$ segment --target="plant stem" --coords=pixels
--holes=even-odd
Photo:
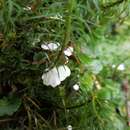
[[[64,44],[63,42],[64,46],[70,41],[71,29],[72,15],[72,13],[74,5],[74,0],[68,0],[68,5],[67,10],[68,12],[66,13],[68,13],[66,17],[66,21],[65,24],[66,28],[64,38]]]
[[[102,118],[98,115],[97,109],[96,111],[95,98],[96,98],[94,94],[92,92],[92,102],[93,110],[95,114],[95,115],[99,121],[101,121],[102,124],[103,122]]]
[[[58,62],[60,58],[62,55],[62,53],[65,47],[68,43],[70,40],[71,32],[72,18],[72,13],[74,6],[75,0],[68,0],[67,8],[66,13],[67,11],[67,15],[65,19],[65,30],[63,42],[61,46],[61,49],[59,53],[58,51],[58,56],[57,56],[55,61],[54,64],[53,63],[51,67],[50,65],[50,69],[54,67]]]
[[[62,98],[62,102],[65,115],[66,120],[66,124],[68,122],[67,118],[67,114],[66,103],[65,91],[65,87],[64,89],[65,85],[64,87],[60,88],[62,87],[59,88],[60,95]]]

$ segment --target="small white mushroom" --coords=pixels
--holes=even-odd
[[[125,64],[121,63],[123,64],[119,64],[121,65],[117,66],[117,71],[118,70],[122,71],[125,70]],[[115,68],[116,66],[114,63],[112,66],[112,68]]]
[[[125,65],[124,64],[120,64],[117,68],[117,70],[120,70],[121,71],[125,70]]]
[[[32,10],[31,9],[31,7],[29,6],[25,7],[24,6],[23,10],[28,11]]]
[[[64,50],[64,54],[67,56],[69,56],[73,55],[74,48],[71,46],[70,46]]]
[[[78,86],[80,85],[77,84],[73,85],[73,89],[76,91],[78,91],[80,87]]]
[[[48,50],[53,51],[57,50],[60,45],[57,41],[57,43],[50,42],[52,43],[46,43],[41,45],[41,48],[45,50]]]
[[[69,75],[70,77],[71,72],[68,66],[64,65],[60,65],[62,66],[52,68],[52,69],[42,75],[43,84],[45,84],[47,86],[52,86],[54,88],[59,85],[60,85],[61,81],[64,81]]]
[[[115,68],[117,66],[114,64],[113,63],[112,68]]]
[[[61,81],[65,80],[69,75],[70,77],[71,72],[68,66],[64,65],[60,66],[59,65],[58,70],[60,80]]]
[[[61,82],[59,78],[59,76],[57,72],[57,68],[55,67],[53,68],[47,72],[42,75],[43,84],[45,84],[47,86],[52,86],[54,88],[61,83]]]
[[[72,130],[72,126],[70,125],[68,125],[67,128],[67,130]]]

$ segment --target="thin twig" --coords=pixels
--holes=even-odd
[[[18,119],[13,119],[10,118],[6,119],[1,119],[0,122],[1,123],[13,121],[14,121]]]

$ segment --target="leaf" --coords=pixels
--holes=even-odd
[[[86,74],[82,77],[80,81],[81,81],[82,86],[84,86],[81,88],[86,90],[87,89],[88,90],[92,90],[93,86],[93,82],[94,84],[93,80],[92,75],[87,73],[88,74]]]
[[[97,92],[97,95],[99,99],[110,100],[111,100],[111,91],[110,90],[106,88],[103,88]]]
[[[79,58],[82,63],[85,64],[89,64],[87,63],[91,62],[91,58],[85,54],[81,53],[80,55],[79,53]]]
[[[17,111],[21,104],[21,100],[19,98],[15,97],[7,97],[9,98],[5,97],[2,99],[0,99],[0,116],[8,115],[12,115],[13,113]]]

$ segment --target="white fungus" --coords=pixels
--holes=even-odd
[[[124,64],[120,64],[117,68],[117,70],[120,70],[121,71],[125,70],[125,65]]]
[[[52,51],[57,50],[60,45],[57,41],[57,43],[50,42],[52,43],[47,43],[49,44],[46,43],[41,45],[41,48],[45,50],[49,50]]]
[[[69,56],[73,55],[74,48],[71,46],[70,46],[64,50],[64,54],[67,56]]]
[[[24,6],[23,10],[28,11],[32,10],[31,9],[31,7],[29,6],[25,7]]]
[[[47,85],[47,86],[51,85],[49,86],[55,87],[61,83],[61,82],[58,75],[57,70],[57,69],[55,66],[54,68],[50,70],[42,75],[43,84]]]
[[[115,68],[117,66],[114,64],[113,63],[112,68]]]
[[[73,89],[76,91],[78,91],[80,87],[78,86],[80,85],[77,84],[73,85]]]
[[[71,72],[68,66],[64,65],[58,67],[58,72],[60,80],[61,81],[65,80],[66,78],[66,77],[70,76]]]
[[[52,68],[52,69],[42,75],[43,84],[47,86],[52,86],[54,88],[59,85],[60,85],[61,81],[65,80],[66,78],[70,76],[71,72],[68,66],[64,65],[60,65],[62,66]]]
[[[125,70],[125,64],[121,63],[123,64],[119,64],[121,65],[117,66],[117,71],[118,70],[122,71]],[[112,66],[112,68],[115,68],[116,66],[114,63]]]
[[[67,128],[67,130],[72,130],[72,126],[70,125],[68,125]]]

